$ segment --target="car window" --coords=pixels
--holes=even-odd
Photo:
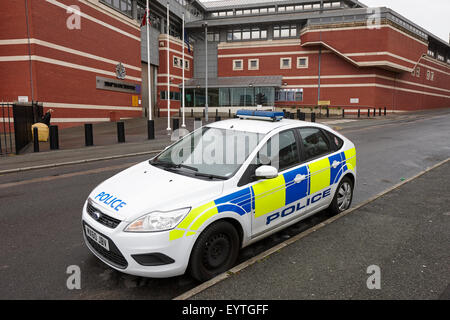
[[[335,146],[335,150],[340,150],[343,145],[343,140],[332,133],[326,130],[323,130],[328,136],[330,142]]]
[[[331,151],[326,139],[320,129],[316,128],[300,128],[299,131],[303,145],[306,161],[320,156],[328,153]]]
[[[295,135],[293,130],[287,130],[275,135],[262,147],[258,153],[257,160],[257,164],[264,164],[271,165],[275,167],[280,171],[282,171],[298,163],[299,163],[299,155]]]

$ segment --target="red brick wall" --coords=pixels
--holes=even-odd
[[[168,72],[167,63],[167,43],[166,34],[161,34],[159,40],[159,65],[157,81],[157,89],[158,93],[157,98],[157,107],[164,110],[160,112],[160,115],[167,115],[167,112],[163,109],[167,109],[169,101],[160,99],[161,95],[160,94],[161,91],[167,91],[167,84],[168,80],[167,76]],[[176,85],[169,88],[172,91],[181,93],[182,89],[177,86],[182,83],[182,69],[174,66],[173,61],[174,57],[182,58],[182,45],[181,40],[171,37],[170,42],[169,60],[170,66],[170,76],[173,77],[171,84]],[[193,71],[194,65],[193,60],[194,50],[191,45],[191,52],[189,52],[187,46],[185,46],[185,60],[189,61],[189,70],[185,69],[185,79],[187,80],[193,78]],[[181,100],[171,100],[170,104],[171,114],[178,114],[178,111],[181,107]]]
[[[51,103],[54,110],[53,119],[66,119],[60,126],[79,124],[76,118],[109,118],[112,110],[120,117],[137,117],[142,115],[142,107],[132,107],[132,94],[96,89],[96,76],[115,79],[115,67],[118,62],[135,67],[135,69],[125,66],[128,78],[123,81],[141,84],[140,30],[138,25],[109,12],[107,8],[94,2],[92,6],[73,0],[32,1],[28,0],[31,47],[31,55],[35,57],[32,62],[34,87],[34,100],[44,102],[44,109],[48,109],[47,103]],[[26,41],[20,44],[11,43],[0,45],[0,65],[5,74],[6,80],[0,87],[0,98],[6,97],[11,101],[16,100],[19,95],[31,96],[28,61],[1,61],[2,57],[10,57],[28,54],[28,45]],[[27,40],[24,1],[6,1],[2,5],[5,13],[0,24],[0,40],[7,41],[13,39]],[[69,30],[66,25],[67,18],[73,13],[67,13],[64,6],[76,5],[80,7],[80,12],[98,21],[81,16],[81,29]],[[64,104],[85,105],[80,108],[71,108]],[[68,52],[67,48],[81,52],[80,54]],[[73,122],[67,123],[67,118],[73,119]],[[52,59],[50,63],[41,59]],[[38,43],[42,40],[48,44]],[[66,66],[66,62],[74,65]]]

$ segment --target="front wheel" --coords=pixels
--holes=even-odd
[[[333,214],[338,214],[346,210],[350,207],[352,201],[353,195],[353,183],[349,177],[344,177],[339,184],[329,208]]]
[[[224,272],[233,266],[236,261],[239,251],[239,236],[237,231],[231,223],[224,221],[218,221],[207,227],[199,236],[192,250],[190,261],[190,271],[192,276],[199,281],[205,281],[210,279],[219,274]]]

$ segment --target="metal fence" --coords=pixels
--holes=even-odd
[[[1,103],[0,106],[0,155],[4,155],[15,152],[14,137],[13,138],[14,132],[13,109],[13,105],[8,103]]]
[[[42,104],[35,102],[30,103],[0,103],[0,156],[2,156],[13,153],[19,154],[32,140],[31,128],[32,124],[37,122],[41,119],[43,111]]]

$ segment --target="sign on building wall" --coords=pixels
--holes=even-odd
[[[359,98],[351,98],[350,101],[351,104],[355,104],[359,103]]]
[[[96,88],[98,89],[114,91],[122,92],[126,93],[137,94],[139,95],[141,92],[141,85],[109,78],[101,77],[97,76],[96,79]]]

